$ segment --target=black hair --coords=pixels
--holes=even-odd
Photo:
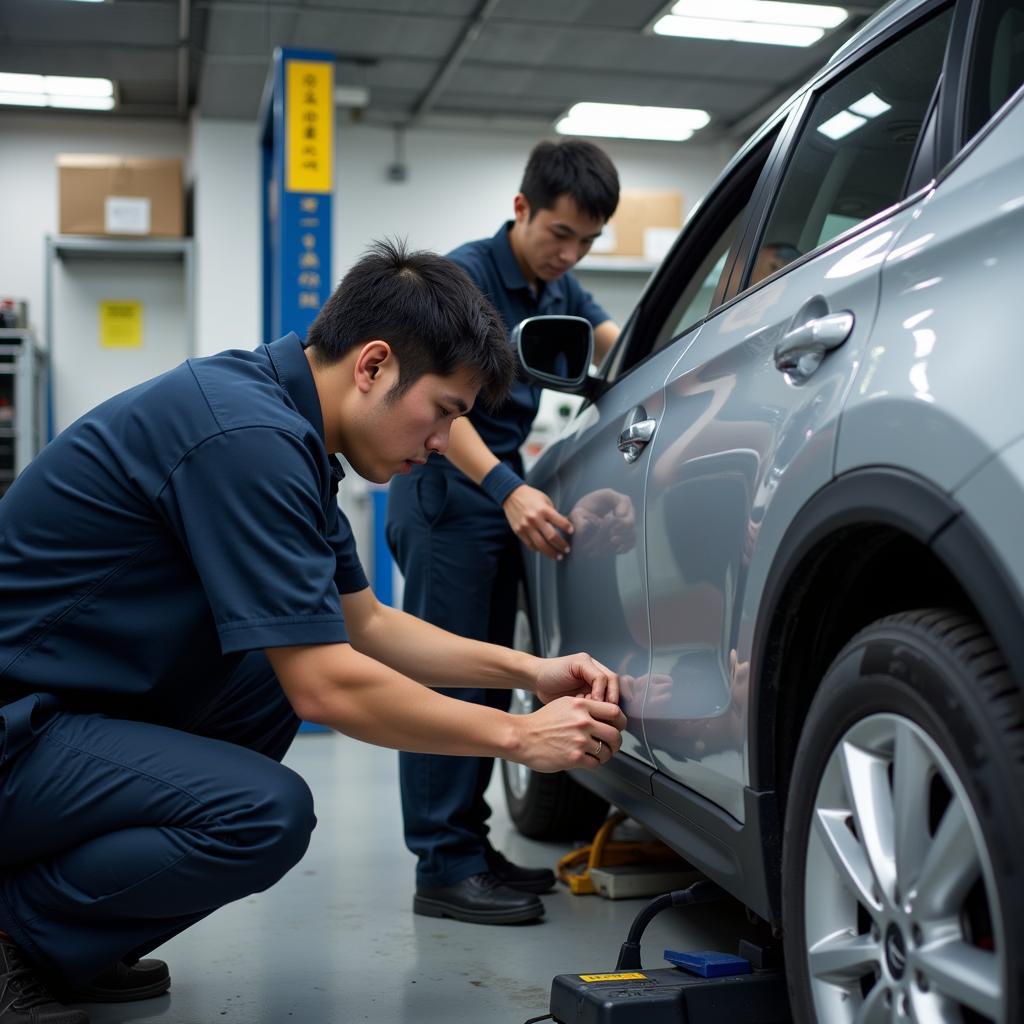
[[[464,367],[474,376],[488,405],[494,407],[506,399],[516,372],[515,360],[501,317],[464,271],[455,262],[429,251],[407,251],[404,241],[375,241],[343,278],[310,327],[307,339],[319,364],[328,365],[337,362],[356,347],[374,339],[386,340],[397,357],[399,375],[390,397],[397,398],[427,372],[445,376]]]
[[[615,213],[619,199],[619,179],[614,165],[605,152],[592,142],[572,139],[557,142],[543,141],[537,144],[530,154],[519,190],[530,204],[531,220],[540,209],[552,209],[561,195],[569,195],[580,209],[590,217],[605,222]]]

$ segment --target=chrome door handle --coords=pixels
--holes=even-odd
[[[652,440],[656,426],[656,419],[644,419],[633,423],[626,427],[619,436],[617,447],[623,455],[627,463],[633,463],[638,459],[642,449]]]
[[[803,383],[818,369],[827,353],[841,346],[851,335],[855,321],[851,311],[843,311],[810,320],[787,333],[775,350],[774,356],[776,368],[785,373],[796,383]]]

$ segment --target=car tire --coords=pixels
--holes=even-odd
[[[517,763],[501,761],[502,781],[510,817],[519,832],[534,840],[565,840],[590,839],[608,815],[609,804],[577,783],[565,772],[539,773]],[[535,709],[536,699],[528,691],[513,691],[512,713],[528,713]]]
[[[502,782],[510,818],[520,833],[532,839],[553,841],[590,839],[608,815],[609,804],[577,783],[566,773],[538,773],[520,764],[502,760],[501,765]],[[533,654],[535,648],[525,592],[520,587],[514,632],[513,648]],[[530,714],[541,704],[532,693],[524,690],[513,690],[510,707],[511,713]]]
[[[1024,860],[1019,853],[1024,830],[1024,729],[1021,692],[991,638],[977,621],[950,610],[930,609],[891,616],[873,623],[850,641],[831,665],[812,703],[801,734],[788,792],[783,848],[782,901],[787,973],[795,1021],[822,1024],[904,1020],[1008,1023],[1023,1020],[1021,954],[1024,944]]]

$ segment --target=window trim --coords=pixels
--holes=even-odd
[[[901,191],[902,196],[909,195],[934,182],[938,161],[938,140],[940,109],[942,101],[945,66],[945,60],[943,70],[940,75],[929,103]]]

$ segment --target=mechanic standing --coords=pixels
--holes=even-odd
[[[280,763],[303,717],[379,745],[445,754],[503,756],[546,771],[603,764],[621,745],[617,678],[584,654],[546,660],[457,637],[374,600],[336,498],[342,453],[357,473],[380,484],[447,447],[451,424],[478,400],[506,395],[515,368],[498,316],[458,266],[438,256],[380,244],[348,273],[313,323],[306,346],[293,334],[257,349],[193,359],[96,407],[53,440],[13,483],[0,509],[0,1024],[87,1024],[87,1016],[53,1001],[127,1001],[161,994],[170,983],[166,964],[142,956],[222,905],[272,885],[304,855],[315,820],[309,788]],[[482,684],[535,691],[545,706],[530,716],[515,716],[449,699],[429,687]]]
[[[570,524],[544,493],[525,484],[519,451],[537,414],[541,389],[519,378],[506,402],[495,411],[477,408],[453,427],[447,458],[435,458],[390,485],[387,538],[405,579],[404,610],[461,636],[511,646],[522,565],[519,544],[557,560],[569,553]],[[508,332],[526,317],[551,314],[581,315],[593,324],[597,362],[603,358],[618,336],[619,327],[568,272],[587,253],[618,205],[619,183],[614,164],[600,148],[584,140],[539,143],[530,155],[518,194],[513,199],[514,220],[504,223],[493,237],[464,244],[450,253],[496,307]],[[514,924],[542,916],[545,907],[537,895],[550,889],[555,879],[551,870],[524,868],[510,862],[488,842],[486,791],[494,759],[400,753],[400,779],[406,844],[418,858],[414,912],[475,923]],[[482,689],[451,691],[459,699],[507,710],[510,695]]]

